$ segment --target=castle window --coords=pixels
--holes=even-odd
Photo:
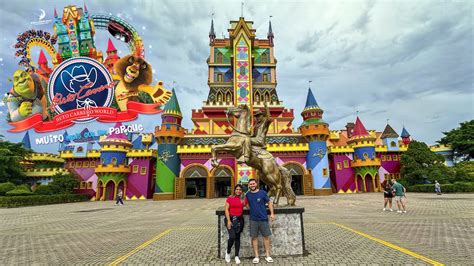
[[[100,161],[102,165],[105,163],[105,158],[101,158]]]
[[[117,163],[117,158],[116,157],[112,157],[111,162],[111,164],[116,165]]]
[[[381,158],[382,161],[385,161],[386,160],[386,156],[384,155],[382,155]]]
[[[83,152],[83,147],[78,147],[77,150],[77,152]]]
[[[268,54],[266,53],[262,53],[261,58],[261,63],[268,63]]]
[[[90,167],[93,168],[95,167],[96,163],[95,161],[91,161],[90,163]]]
[[[217,100],[218,102],[222,102],[222,93],[219,91],[217,94]]]
[[[344,160],[344,168],[349,168],[349,161],[348,160]]]
[[[386,157],[387,161],[392,161],[391,156],[392,155],[387,155]]]
[[[222,73],[218,73],[217,76],[217,82],[223,82],[223,74]]]
[[[374,152],[372,152],[372,159],[375,159],[376,155],[376,153]]]
[[[141,167],[140,171],[140,175],[146,175],[147,171],[147,168],[145,167]]]
[[[368,154],[369,153],[365,152],[363,154],[364,159],[368,159]]]
[[[228,102],[232,102],[232,96],[230,92],[227,92],[226,97],[226,101]]]
[[[92,182],[87,182],[87,189],[92,189]]]
[[[336,167],[337,170],[341,170],[342,169],[342,165],[341,162],[337,162]]]
[[[69,164],[69,167],[74,168],[74,166],[75,162],[73,161],[72,160]]]
[[[265,94],[265,102],[270,102],[270,93],[267,91]]]
[[[223,57],[222,53],[218,52],[216,58],[216,62],[218,63],[222,63],[223,61]]]
[[[260,101],[261,97],[260,99],[261,96],[259,92],[257,91],[254,96],[254,98],[257,102],[261,102]]]
[[[269,81],[268,78],[268,74],[263,74],[262,77],[262,81],[264,82],[268,82]]]
[[[327,168],[323,168],[322,170],[323,176],[328,176],[328,169]]]
[[[395,141],[392,141],[390,144],[391,147],[396,147],[396,145]]]
[[[76,168],[81,168],[82,167],[82,163],[83,162],[79,161],[77,162],[76,163]]]
[[[132,173],[133,172],[134,173],[138,173],[139,167],[138,165],[133,165]]]
[[[81,181],[80,183],[80,187],[78,188],[82,189],[85,189],[86,187],[86,182]]]
[[[355,153],[354,156],[354,160],[358,160],[358,157]]]
[[[85,168],[88,168],[89,166],[89,162],[87,161],[86,160],[83,164],[84,169]]]
[[[392,155],[393,161],[398,161],[398,156],[397,155],[393,155],[393,157]]]
[[[122,164],[125,165],[127,164],[127,160],[125,157],[122,161]]]

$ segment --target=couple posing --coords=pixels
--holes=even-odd
[[[258,236],[259,232],[264,237],[265,259],[268,263],[273,262],[273,260],[270,256],[270,237],[271,233],[267,214],[266,205],[268,202],[268,207],[270,211],[270,220],[274,221],[275,218],[273,209],[273,205],[266,192],[257,188],[257,183],[255,179],[250,179],[248,185],[250,190],[245,196],[244,200],[241,198],[242,194],[242,186],[238,183],[234,189],[234,194],[227,198],[225,206],[225,223],[229,234],[229,238],[225,258],[225,262],[231,262],[231,257],[230,253],[233,245],[235,244],[235,263],[240,264],[239,254],[240,248],[240,237],[244,227],[243,210],[244,206],[248,207],[250,212],[250,234],[255,257],[252,262],[255,264],[259,262]]]

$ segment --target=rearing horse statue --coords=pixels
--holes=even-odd
[[[270,189],[269,196],[274,196],[273,204],[278,205],[280,196],[283,195],[287,198],[288,205],[295,206],[296,197],[291,187],[291,175],[287,169],[278,165],[276,161],[271,154],[265,149],[252,146],[250,153],[250,157],[244,162],[249,166],[257,170],[258,176]],[[227,111],[227,115],[231,115],[237,119],[236,125],[231,136],[225,144],[217,145],[213,145],[211,149],[212,156],[211,163],[213,167],[218,167],[219,163],[217,157],[218,152],[226,152],[237,158],[243,158],[245,148],[250,147],[251,128],[250,127],[250,110],[247,105],[240,105],[236,107],[230,107]]]

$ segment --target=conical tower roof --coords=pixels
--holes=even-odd
[[[309,110],[312,109],[321,109],[318,104],[312,92],[311,88],[309,88],[308,91],[307,98],[304,110],[303,111]]]
[[[398,138],[399,136],[392,127],[388,124],[387,124],[381,136],[381,139],[390,138]]]
[[[352,137],[359,137],[370,136],[368,132],[365,127],[361,121],[359,117],[357,117],[356,120],[353,132]]]
[[[29,131],[27,131],[24,136],[22,140],[23,147],[26,149],[31,149],[31,144],[30,140]]]
[[[107,52],[117,51],[115,50],[117,50],[114,45],[111,39],[110,38],[108,39]]]
[[[411,136],[410,135],[406,129],[405,128],[404,126],[401,133],[401,137],[403,138],[407,138]]]
[[[40,65],[47,64],[48,62],[42,49],[41,48],[39,57],[38,61],[38,65]]]
[[[169,114],[176,115],[182,117],[182,115],[179,104],[174,88],[172,90],[172,95],[171,97],[165,105],[163,114]]]

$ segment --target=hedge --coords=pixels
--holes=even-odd
[[[453,184],[441,184],[441,192],[444,193],[468,192],[474,192],[474,182],[457,182]],[[416,185],[408,187],[407,190],[409,192],[420,192],[431,193],[435,193],[435,188],[434,184],[425,184],[421,185]]]
[[[16,187],[13,183],[9,182],[5,183],[1,183],[0,186],[0,196],[3,196],[8,192],[15,189]]]
[[[0,197],[0,207],[5,207],[9,208],[16,207],[29,206],[42,205],[63,203],[78,202],[89,201],[89,197],[87,195],[67,194],[61,194],[59,195],[41,195],[19,196],[14,196]]]
[[[31,195],[34,193],[30,191],[25,189],[26,188],[16,188],[16,189],[9,191],[4,195],[9,196],[26,196]]]

